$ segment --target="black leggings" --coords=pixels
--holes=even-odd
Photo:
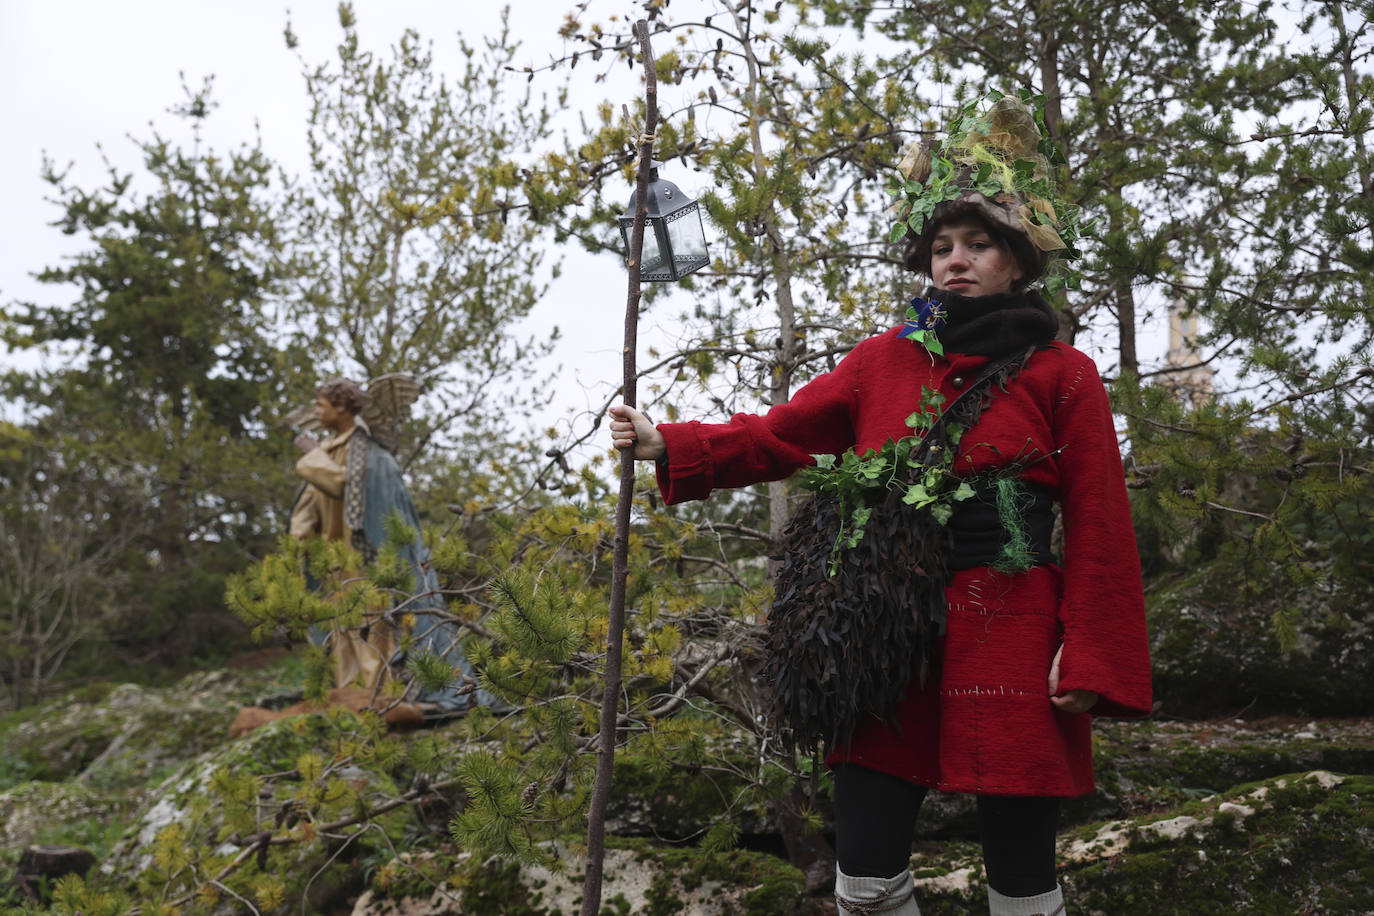
[[[858,765],[839,765],[834,774],[838,867],[852,877],[893,877],[909,867],[914,824],[927,792],[926,788]],[[1055,889],[1055,837],[1060,803],[1058,798],[978,795],[977,800],[978,824],[989,885],[1005,896],[1017,897],[1041,894]]]

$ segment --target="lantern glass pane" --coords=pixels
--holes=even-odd
[[[665,261],[658,242],[658,233],[655,224],[658,220],[648,220],[645,227],[641,263],[641,273],[646,274],[661,269]]]
[[[689,206],[684,207],[666,217],[665,224],[668,247],[672,261],[670,279],[675,280],[708,266],[709,260],[699,206],[693,201]]]
[[[694,204],[671,215],[668,222],[669,238],[669,246],[676,260],[685,258],[694,260],[707,254],[707,250],[702,223],[698,206]]]

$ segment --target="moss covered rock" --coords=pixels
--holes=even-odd
[[[189,758],[223,743],[244,684],[233,672],[217,671],[194,674],[169,688],[150,688],[133,684],[93,685],[71,692],[45,704],[0,717],[0,757],[7,761],[0,777],[14,783],[30,780],[57,782],[76,780],[97,788],[123,792],[161,778]]]
[[[1066,882],[1083,913],[1226,914],[1237,912],[1286,913],[1358,913],[1374,911],[1374,776],[1339,776],[1322,770],[1270,779],[1189,805],[1176,814],[1132,823],[1123,830],[1109,824],[1074,840],[1062,851],[1068,863]]]
[[[1158,916],[1238,913],[1361,913],[1374,911],[1374,777],[1314,771],[1249,784],[1160,813],[1080,827],[1061,837],[1058,848],[1061,881],[1071,912],[1094,916]],[[977,849],[970,845],[913,858],[919,904],[928,916],[963,914],[985,906],[986,889]]]
[[[708,852],[693,848],[664,846],[645,841],[609,838],[604,863],[601,913],[605,916],[772,916],[776,914],[803,916],[822,913],[819,902],[806,897],[803,874],[775,856],[748,850]],[[434,916],[460,912],[467,916],[559,916],[580,911],[582,899],[582,859],[563,843],[551,848],[548,865],[524,866],[496,860],[478,864],[459,858],[459,867],[446,881],[435,880],[426,891],[400,884],[387,888],[376,886],[357,901],[352,916]]]
[[[192,888],[191,873],[213,874],[236,865],[222,881],[224,894],[200,892],[184,913],[242,912],[234,894],[253,901],[261,914],[297,912],[305,900],[310,907],[327,908],[362,890],[364,880],[356,862],[390,848],[381,831],[364,831],[353,840],[317,842],[323,824],[346,819],[372,798],[398,794],[389,774],[354,763],[330,771],[329,764],[369,726],[360,716],[343,708],[278,721],[201,755],[160,784],[102,867],[102,872],[121,881],[138,895],[176,899]],[[400,835],[414,814],[403,805],[373,820],[391,835]],[[256,845],[263,832],[287,840],[263,847]],[[287,822],[275,816],[293,809],[301,813]],[[359,830],[355,827],[335,830],[341,838]]]
[[[81,784],[64,784],[35,781],[22,784],[0,794],[0,849],[17,849],[34,844],[70,845],[90,848],[96,855],[103,855],[118,837],[130,812],[127,804]]]
[[[212,874],[238,862],[223,884],[180,905],[184,915],[246,913],[245,899],[262,914],[348,911],[359,894],[358,914],[507,913],[542,916],[579,910],[582,879],[576,837],[539,869],[470,861],[448,838],[445,823],[464,803],[457,789],[380,815],[376,828],[345,842],[353,826],[306,839],[307,832],[411,786],[406,750],[415,742],[436,740],[457,748],[466,740],[461,725],[383,739],[391,753],[358,750],[378,736],[381,726],[343,710],[276,722],[240,740],[228,741],[225,727],[237,706],[283,689],[271,672],[205,672],[166,688],[97,685],[0,719],[0,842],[0,884],[25,843],[84,845],[104,861],[89,878],[142,903],[181,898],[190,885],[174,872]],[[1290,716],[1247,720],[1096,722],[1097,795],[1068,805],[1060,861],[1073,912],[1370,912],[1370,775],[1284,776],[1296,772],[1374,774],[1374,721]],[[615,836],[610,836],[602,911],[607,914],[804,913],[816,910],[799,872],[777,857],[746,849],[717,854],[661,841],[687,839],[706,827],[743,786],[751,756],[727,742],[692,756],[673,747],[655,757],[642,749],[617,755]],[[925,914],[982,911],[983,877],[969,797],[932,795],[918,825],[915,867]],[[737,807],[739,832],[775,842],[767,812]],[[338,796],[332,801],[300,795],[312,759],[325,773],[317,782]],[[288,798],[315,808],[311,817],[274,818]],[[254,844],[264,830],[291,842],[272,844],[261,859]],[[242,820],[246,809],[262,812],[256,823]]]
[[[1188,800],[1222,792],[1239,783],[1261,780],[1292,772],[1321,769],[1350,773],[1374,773],[1374,721],[1363,719],[1295,719],[1291,717],[1268,717],[1256,720],[1222,719],[1197,722],[1166,721],[1119,722],[1095,721],[1094,761],[1100,794],[1117,802],[1117,810],[1101,815],[1142,814],[1177,806]],[[1097,817],[1074,817],[1070,806],[1070,823],[1083,822]]]

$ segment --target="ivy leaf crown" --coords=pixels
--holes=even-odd
[[[1054,270],[1045,277],[1046,292],[1052,295],[1065,288],[1081,289],[1081,273],[1068,264],[1081,259],[1080,240],[1091,231],[1091,223],[1083,220],[1079,209],[1057,198],[1051,170],[1067,161],[1048,136],[1044,121],[1044,96],[1021,90],[1014,96],[991,90],[961,106],[941,143],[909,143],[895,173],[889,177],[886,193],[898,199],[889,212],[894,216],[888,239],[894,243],[910,235],[919,236],[940,205],[975,191],[1009,211],[1032,245],[1044,252],[1057,254]]]

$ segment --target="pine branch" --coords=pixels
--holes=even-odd
[[[1254,409],[1248,416],[1252,418],[1256,416],[1269,413],[1282,404],[1294,402],[1314,395],[1350,387],[1363,378],[1374,377],[1374,367],[1365,367],[1358,371],[1350,378],[1288,394],[1268,404]]]

